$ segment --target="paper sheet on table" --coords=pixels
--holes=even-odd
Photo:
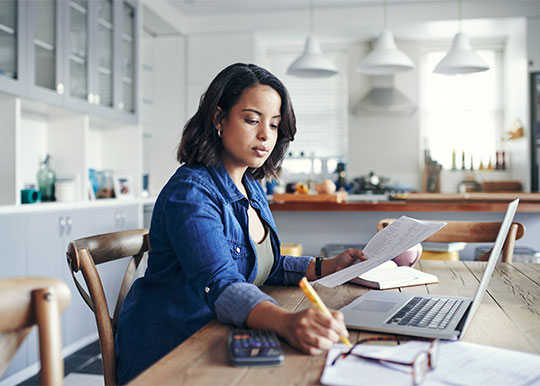
[[[393,222],[375,234],[363,250],[364,254],[368,259],[359,263],[324,277],[315,282],[328,287],[334,287],[344,283],[356,277],[393,258],[422,241],[446,225],[446,222],[430,222],[417,220],[406,216],[401,216],[399,219]]]
[[[540,384],[540,356],[521,352],[464,342],[441,342],[438,363],[436,369],[429,371],[424,385],[505,385],[520,386]],[[321,377],[321,383],[328,385],[370,385],[377,384],[410,385],[412,377],[410,367],[384,364],[363,360],[359,358],[349,357],[345,359],[339,359],[333,367],[331,363],[337,355],[348,350],[343,344],[337,344],[328,352],[325,368]],[[412,341],[398,346],[385,346],[363,345],[355,348],[355,352],[377,358],[384,359],[390,359],[407,362],[422,350],[426,350],[429,346],[430,342]]]

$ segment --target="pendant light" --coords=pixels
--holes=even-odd
[[[360,72],[373,75],[389,75],[404,71],[410,70],[414,68],[414,64],[410,58],[405,55],[402,51],[397,48],[392,32],[387,29],[387,0],[384,3],[384,28],[375,42],[374,48],[362,61],[357,69]]]
[[[433,72],[436,73],[450,75],[474,73],[489,70],[488,64],[472,49],[467,36],[462,31],[462,0],[459,0],[459,32],[455,35],[451,49],[443,59],[438,63]]]
[[[310,0],[310,18],[309,22],[310,28],[310,34],[306,39],[303,53],[288,67],[287,74],[288,75],[305,78],[317,78],[328,77],[337,74],[338,71],[334,64],[324,56],[318,42],[313,34],[313,0]]]

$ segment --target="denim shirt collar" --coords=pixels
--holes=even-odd
[[[248,199],[257,203],[260,208],[261,201],[266,198],[260,196],[255,184],[259,183],[248,175],[244,174],[242,182],[246,188],[248,195],[247,199],[238,189],[222,162],[217,165],[213,166],[208,166],[207,168],[210,174],[216,183],[216,185],[227,202],[231,204],[231,203],[244,200],[246,206],[248,203]]]

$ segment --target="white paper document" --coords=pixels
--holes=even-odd
[[[328,287],[335,287],[361,275],[379,265],[393,258],[422,241],[439,230],[447,224],[444,222],[430,222],[417,220],[406,216],[401,216],[399,219],[393,222],[375,234],[363,250],[367,260],[361,262],[322,278],[315,282]]]
[[[540,384],[540,356],[521,352],[464,342],[441,342],[437,368],[429,371],[424,385],[428,386],[433,385],[510,385],[515,386],[536,385]],[[337,344],[328,352],[325,368],[321,377],[321,383],[327,385],[372,385],[376,384],[411,385],[412,374],[410,366],[405,366],[373,362],[350,356],[344,359],[340,358],[333,367],[331,363],[339,354],[348,350],[344,344]],[[410,362],[420,351],[428,349],[430,342],[412,341],[398,346],[361,345],[356,348],[354,352],[376,358]]]

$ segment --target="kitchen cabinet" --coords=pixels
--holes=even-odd
[[[26,254],[25,232],[26,226],[26,217],[18,215],[5,215],[0,217],[0,243],[2,246],[2,252],[0,255],[0,278],[4,278],[25,276],[27,263],[25,258]],[[3,374],[3,378],[6,378],[28,366],[27,353],[29,349],[29,344],[27,340],[22,343],[18,351]]]
[[[27,35],[18,39],[24,39],[23,43],[25,50],[26,63],[27,67],[25,71],[26,77],[20,79],[27,84],[25,96],[35,99],[45,101],[59,105],[63,103],[64,87],[65,81],[63,77],[62,58],[62,51],[64,42],[62,31],[65,20],[63,16],[62,2],[54,0],[35,1],[31,0],[23,0],[18,2],[19,6],[19,12],[24,15],[24,23]]]
[[[21,79],[25,79],[24,43],[26,40],[26,30],[24,27],[24,6],[16,0],[2,0],[0,3],[0,40],[2,48],[2,54],[0,57],[0,90],[2,90],[17,95],[22,95],[24,91],[24,83]]]
[[[56,211],[49,213],[28,214],[27,235],[26,245],[28,246],[27,260],[28,264],[27,276],[44,276],[53,277],[63,280],[68,286],[71,292],[72,298],[68,307],[61,317],[62,329],[62,340],[63,346],[77,345],[78,341],[92,339],[97,332],[92,313],[80,298],[68,268],[65,255],[68,243],[74,239],[92,234],[93,224],[88,221],[89,210],[72,210],[68,211]],[[29,364],[39,362],[39,353],[36,349],[28,351]],[[31,347],[38,348],[37,331],[34,331],[28,339]]]
[[[132,123],[136,122],[138,111],[136,107],[137,89],[136,69],[138,64],[137,53],[138,30],[137,3],[124,0],[102,0],[98,1],[78,0],[61,1],[65,9],[64,35],[70,37],[65,43],[63,59],[66,70],[66,105],[75,109],[86,110],[105,117],[121,119]]]
[[[138,120],[138,83],[137,79],[139,26],[138,2],[129,0],[1,0],[0,5],[0,36],[4,55],[0,62],[0,91],[57,106],[65,107],[73,111],[98,115],[107,118],[135,124]]]
[[[97,329],[93,313],[83,301],[74,284],[66,259],[66,253],[69,242],[81,237],[139,227],[139,214],[141,207],[136,203],[100,208],[72,209],[10,215],[0,215],[0,242],[5,246],[7,253],[0,256],[0,277],[27,276],[46,276],[58,278],[64,281],[70,289],[72,296],[71,302],[61,318],[64,354],[72,353],[97,338]],[[22,370],[35,365],[39,360],[37,329],[34,328],[25,341],[5,374],[0,378],[0,382]],[[102,264],[98,268],[108,299],[116,299],[123,275],[128,263],[128,258],[124,260]],[[85,283],[81,275],[78,280]],[[109,308],[114,308],[114,302]]]

